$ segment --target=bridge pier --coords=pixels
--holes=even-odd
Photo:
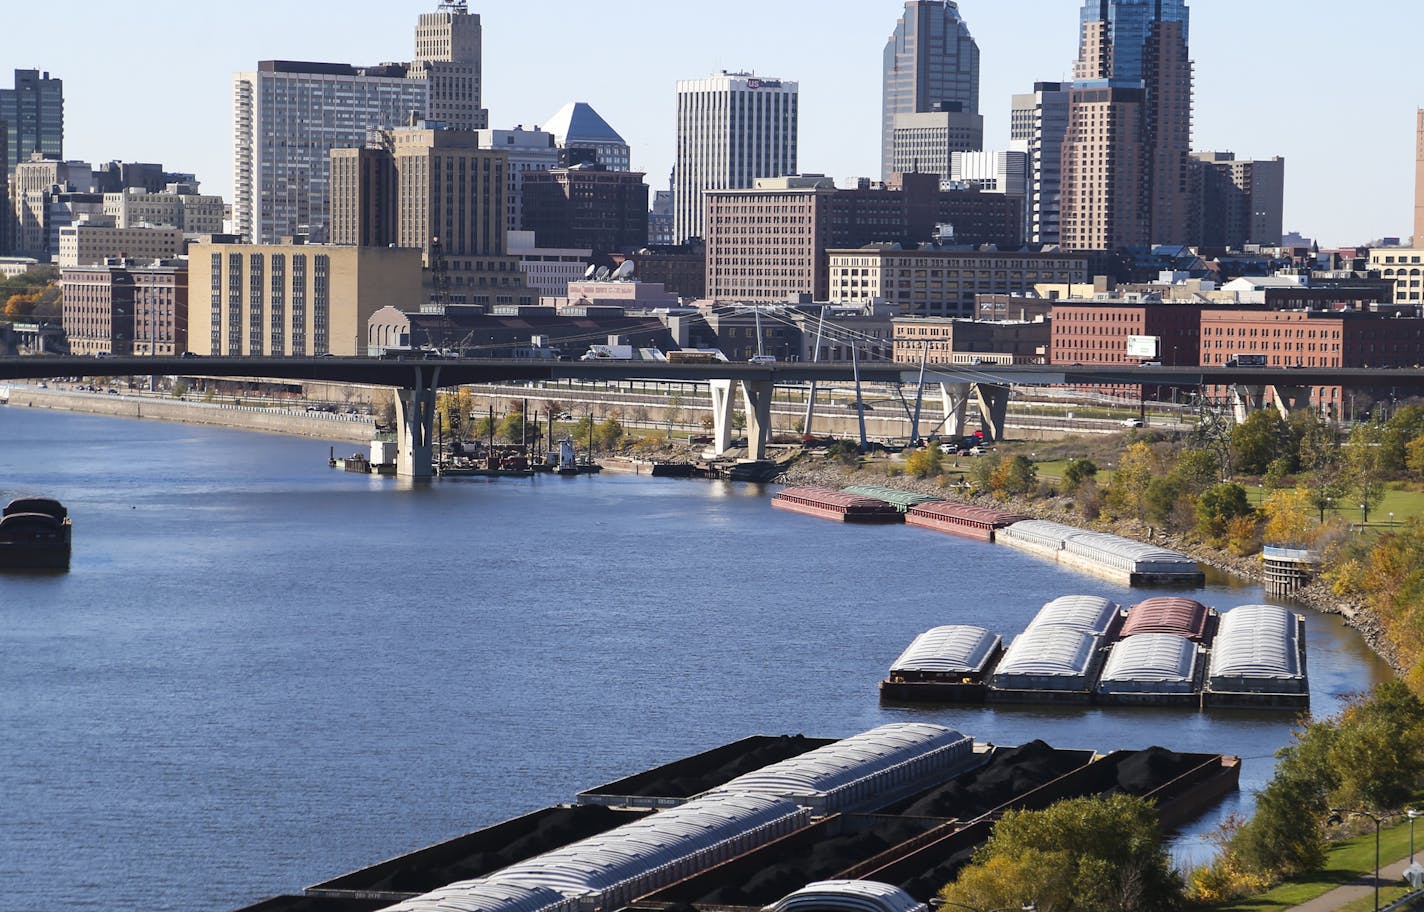
[[[743,380],[741,384],[747,420],[748,458],[755,461],[766,460],[771,434],[771,408],[775,385],[769,381],[750,382]]]
[[[416,479],[428,479],[434,477],[434,425],[436,410],[436,393],[440,370],[438,366],[431,368],[415,367],[415,385],[397,390],[397,434],[398,438],[397,477]]]
[[[1238,384],[1231,387],[1231,398],[1235,419],[1238,424],[1243,423],[1252,412],[1264,409],[1266,387],[1262,385],[1244,385]]]
[[[1311,387],[1276,385],[1272,385],[1271,390],[1275,404],[1282,418],[1289,419],[1291,412],[1296,411],[1307,410],[1311,408]]]
[[[1009,387],[985,384],[974,384],[974,393],[979,409],[985,442],[996,442],[1002,440],[1007,420],[1007,412],[1011,391]]]
[[[771,409],[774,386],[771,381],[740,381],[719,379],[709,381],[712,403],[714,430],[714,451],[719,457],[731,449],[733,434],[734,401],[732,397],[733,386],[740,382],[747,421],[748,459],[765,460],[771,433]]]
[[[971,391],[971,383],[940,383],[940,387],[944,414],[943,433],[949,436],[955,437],[964,435],[967,416],[967,406]]]

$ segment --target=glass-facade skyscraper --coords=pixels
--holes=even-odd
[[[889,179],[893,169],[893,144],[896,116],[940,111],[977,115],[979,110],[980,63],[978,47],[954,0],[909,0],[884,51],[883,78],[882,179]]]
[[[7,136],[6,175],[13,175],[17,164],[28,160],[35,151],[59,160],[63,159],[63,80],[50,77],[48,72],[16,69],[14,73],[14,89],[0,89],[0,121],[4,122]]]
[[[1069,104],[1069,124],[1063,148],[1061,243],[1068,249],[1113,249],[1122,247],[1189,242],[1192,66],[1188,53],[1189,13],[1185,0],[1086,0],[1081,14],[1080,47]]]

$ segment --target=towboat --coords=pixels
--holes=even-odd
[[[37,498],[17,498],[8,504],[0,515],[0,570],[68,570],[71,556],[71,522],[66,508],[55,499]]]

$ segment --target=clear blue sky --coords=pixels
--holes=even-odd
[[[881,54],[903,5],[895,0],[824,0],[818,4],[765,0],[587,2],[582,0],[471,1],[484,23],[485,101],[495,127],[534,126],[572,99],[589,102],[631,143],[634,168],[645,171],[653,189],[665,188],[674,153],[675,81],[729,69],[747,69],[801,83],[801,170],[845,177],[878,175]],[[1418,75],[1418,36],[1424,33],[1424,4],[1387,0],[1298,0],[1289,4],[1251,0],[1192,0],[1192,55],[1196,64],[1195,149],[1233,150],[1240,157],[1286,157],[1286,226],[1333,246],[1411,234],[1416,109],[1424,100],[1424,82]],[[213,3],[149,0],[140,6],[103,12],[96,3],[60,12],[45,3],[9,3],[0,32],[0,83],[8,87],[11,68],[41,68],[65,80],[67,158],[146,160],[197,173],[207,190],[231,198],[230,74],[271,58],[367,63],[411,58],[415,16],[436,7],[436,0],[248,0]],[[981,111],[986,115],[986,146],[1006,146],[1010,96],[1038,82],[1067,78],[1076,52],[1078,0],[960,0],[960,8],[981,48]]]

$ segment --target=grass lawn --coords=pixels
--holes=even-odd
[[[1337,887],[1373,873],[1375,860],[1375,838],[1372,826],[1370,832],[1333,845],[1329,851],[1325,870],[1277,886],[1263,894],[1212,907],[1215,912],[1278,912],[1300,904],[1323,894]],[[1380,848],[1380,863],[1382,867],[1407,856],[1409,851],[1409,826],[1408,821],[1381,829]],[[1381,905],[1403,894],[1404,890],[1390,885],[1381,885]],[[1348,910],[1373,909],[1373,893],[1360,905],[1349,905]],[[1424,827],[1416,836],[1424,836]]]

